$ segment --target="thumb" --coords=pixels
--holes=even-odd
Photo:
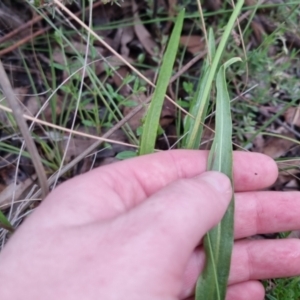
[[[221,220],[232,197],[232,190],[230,181],[227,176],[215,171],[209,171],[193,178],[183,179],[174,182],[150,197],[149,199],[132,211],[131,217],[134,217],[134,223],[138,225],[145,238],[148,238],[147,245],[154,243],[156,251],[160,251],[162,256],[166,255],[172,260],[181,257],[185,262],[199,243],[204,234],[217,224]]]

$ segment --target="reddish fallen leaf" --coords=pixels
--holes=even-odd
[[[212,1],[210,0],[206,0],[204,3],[205,7],[209,10],[211,10],[215,11],[220,9],[222,5],[222,1],[220,0],[216,0]]]
[[[300,127],[300,107],[291,107],[287,109],[284,115],[286,122],[292,125],[294,125]]]
[[[121,43],[121,49],[120,51],[122,56],[124,56],[128,57],[130,51],[128,47],[128,43],[129,43],[133,40],[134,36],[134,32],[132,27],[126,27],[121,29],[122,31],[120,43]]]
[[[138,7],[135,1],[133,0],[132,1],[132,7],[134,18],[134,29],[137,36],[140,42],[143,46],[147,53],[154,57],[155,53],[155,49],[159,47],[158,46],[154,40],[149,32],[142,23],[140,18],[139,15]]]
[[[181,36],[180,40],[180,44],[183,46],[187,47],[187,50],[193,54],[195,55],[196,54],[205,49],[205,44],[202,39],[201,36],[195,35],[190,35],[188,36]]]

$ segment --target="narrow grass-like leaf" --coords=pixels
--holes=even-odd
[[[184,133],[183,146],[184,148],[195,149],[199,148],[200,142],[202,137],[203,127],[202,125],[207,115],[207,111],[209,102],[209,97],[203,97],[203,93],[207,82],[208,76],[210,69],[210,62],[208,57],[213,59],[215,55],[215,39],[212,28],[209,30],[208,47],[208,51],[209,55],[207,56],[203,70],[202,75],[199,80],[197,90],[193,98],[190,108],[189,113],[193,116],[197,116],[197,120],[200,120],[200,125],[196,123],[196,119],[186,116],[184,126]],[[192,130],[195,128],[197,130]]]
[[[0,209],[0,228],[3,228],[8,230],[12,232],[14,231],[14,229],[12,225],[10,223],[6,217],[2,212]]]
[[[182,10],[178,16],[173,30],[168,44],[167,49],[164,55],[161,68],[159,73],[155,91],[144,122],[142,134],[141,138],[140,143],[139,155],[142,155],[151,153],[154,151],[158,128],[159,128],[159,121],[164,100],[166,92],[172,73],[174,62],[175,61],[184,19],[184,10]]]
[[[204,241],[204,247],[206,255],[206,264],[204,270],[199,278],[196,289],[196,300],[202,299],[209,300],[224,300],[226,295],[227,283],[230,268],[231,254],[233,245],[234,237],[233,227],[234,223],[234,199],[232,198],[231,202],[222,220],[219,224],[206,234]],[[216,105],[216,132],[212,147],[210,151],[208,163],[208,170],[213,170],[221,172],[228,176],[232,183],[232,123],[230,107],[230,99],[227,88],[225,71],[228,66],[242,59],[238,58],[233,58],[221,66],[216,79],[217,94]]]
[[[211,66],[203,78],[204,83],[203,84],[203,91],[201,91],[201,100],[202,104],[199,108],[199,110],[195,116],[195,120],[191,129],[190,127],[189,129],[187,141],[184,145],[185,148],[192,149],[198,149],[200,144],[201,136],[198,135],[201,134],[202,136],[202,130],[199,128],[203,126],[202,124],[204,115],[203,113],[207,104],[209,100],[208,99],[210,95],[213,80],[214,80],[221,58],[227,43],[227,41],[230,35],[235,22],[239,14],[245,0],[238,0],[236,5],[228,22],[215,55],[212,62]],[[200,110],[201,107],[204,110]]]

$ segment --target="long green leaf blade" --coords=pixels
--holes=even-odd
[[[209,56],[212,60],[215,55],[215,38],[212,29],[209,30],[208,46],[208,50],[209,54],[205,61],[204,70],[199,80],[197,90],[194,97],[190,107],[189,113],[193,116],[197,116],[196,119],[189,117],[191,116],[186,116],[184,127],[184,132],[183,147],[190,149],[198,149],[201,141],[203,130],[203,124],[207,115],[207,111],[209,102],[209,97],[203,97],[203,93],[207,82],[208,76],[210,69],[210,62],[208,58]],[[196,122],[196,120],[200,120],[200,125]]]
[[[212,84],[225,48],[235,22],[237,18],[244,3],[244,0],[238,0],[235,8],[234,9],[223,34],[210,68],[209,69],[208,73],[203,86],[202,98],[201,100],[204,106],[207,105],[208,99],[210,95]],[[190,136],[188,139],[188,143],[183,146],[189,149],[198,149],[200,141],[199,136],[199,128],[203,126],[203,111],[199,110],[199,111],[195,117],[194,126],[190,130],[188,134]]]
[[[218,225],[208,232],[204,239],[204,247],[206,255],[206,264],[204,270],[199,278],[196,289],[196,300],[202,299],[211,300],[224,300],[226,296],[227,283],[230,267],[231,255],[234,238],[233,233],[234,219],[234,199],[232,198],[231,202],[222,220]],[[208,169],[221,172],[228,176],[232,183],[232,123],[230,105],[230,99],[227,88],[225,71],[228,66],[242,59],[239,58],[233,58],[221,66],[216,79],[217,94],[216,105],[216,132],[211,151],[210,151],[208,163]]]
[[[144,122],[142,134],[140,144],[139,155],[148,154],[154,152],[155,145],[161,112],[167,88],[172,74],[173,66],[175,61],[180,39],[184,18],[185,11],[183,9],[178,16],[173,30],[168,44],[167,49],[164,55],[162,65],[159,74],[155,91]]]

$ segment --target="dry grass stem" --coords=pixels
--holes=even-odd
[[[46,174],[42,164],[41,159],[35,144],[31,136],[20,106],[16,98],[10,82],[4,69],[1,60],[0,62],[0,84],[7,101],[11,108],[11,111],[20,130],[25,142],[28,151],[31,156],[32,161],[37,174],[38,178],[41,188],[43,197],[45,198],[49,191]]]
[[[105,134],[104,133],[103,137],[98,137],[94,135],[85,133],[78,131],[70,129],[57,125],[51,123],[25,114],[21,113],[22,118],[23,118],[30,121],[56,129],[72,134],[89,138],[104,142],[123,145],[126,146],[133,147],[137,148],[138,146],[131,144],[121,142],[105,138]],[[0,105],[0,109],[7,112],[12,113],[13,113],[12,109],[5,107],[7,106]],[[120,124],[118,123],[119,126],[113,127],[115,132],[115,130],[116,130],[125,124],[132,115],[131,113],[131,116],[124,121],[119,121],[123,123]]]

